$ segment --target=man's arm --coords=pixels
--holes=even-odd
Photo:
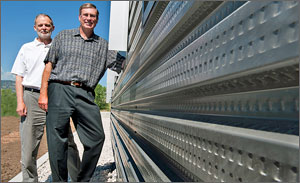
[[[47,62],[44,69],[42,77],[42,81],[40,90],[40,94],[38,102],[40,108],[46,111],[47,113],[48,109],[48,96],[47,92],[48,88],[48,80],[49,80],[52,69],[52,64],[51,62]]]
[[[122,69],[123,71],[125,57],[124,58],[121,54],[117,53],[116,58],[112,60],[114,61],[112,62],[109,64],[108,64],[107,68],[109,68],[113,71],[117,72],[119,75]]]
[[[27,109],[23,99],[23,84],[22,86],[23,77],[18,75],[16,75],[15,87],[16,89],[17,105],[16,112],[21,116],[26,116],[27,114]]]

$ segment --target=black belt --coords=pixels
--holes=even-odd
[[[86,86],[82,83],[81,82],[69,81],[64,81],[54,80],[50,80],[49,83],[53,82],[54,83],[58,83],[66,85],[68,85],[84,89],[89,91],[93,91],[93,89],[90,89],[92,88]]]
[[[32,88],[24,87],[25,90],[33,92],[40,93],[40,90]]]

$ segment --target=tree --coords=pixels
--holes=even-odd
[[[1,116],[18,116],[17,111],[16,113],[17,102],[16,93],[12,92],[12,90],[10,89],[1,89]]]
[[[95,91],[95,103],[99,106],[100,110],[110,110],[109,104],[107,103],[106,102],[106,87],[102,86],[103,85],[98,84],[94,91]]]

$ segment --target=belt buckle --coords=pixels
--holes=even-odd
[[[71,81],[70,85],[76,87],[82,87],[82,83],[74,81]],[[78,84],[80,85],[75,85]]]
[[[76,81],[71,81],[70,85],[76,87],[75,82]]]

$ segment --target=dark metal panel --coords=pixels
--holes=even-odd
[[[119,125],[117,120],[112,116],[111,118],[114,125],[127,148],[130,154],[141,174],[144,180],[149,182],[160,181],[168,182],[170,181],[165,175],[147,155],[123,128],[123,127]]]
[[[139,182],[140,180],[137,175],[134,169],[131,161],[129,157],[129,156],[125,150],[126,149],[121,142],[120,136],[119,136],[113,123],[111,123],[112,125],[112,134],[114,141],[115,146],[113,146],[116,153],[116,157],[118,168],[118,174],[121,180],[121,181],[130,182]]]

